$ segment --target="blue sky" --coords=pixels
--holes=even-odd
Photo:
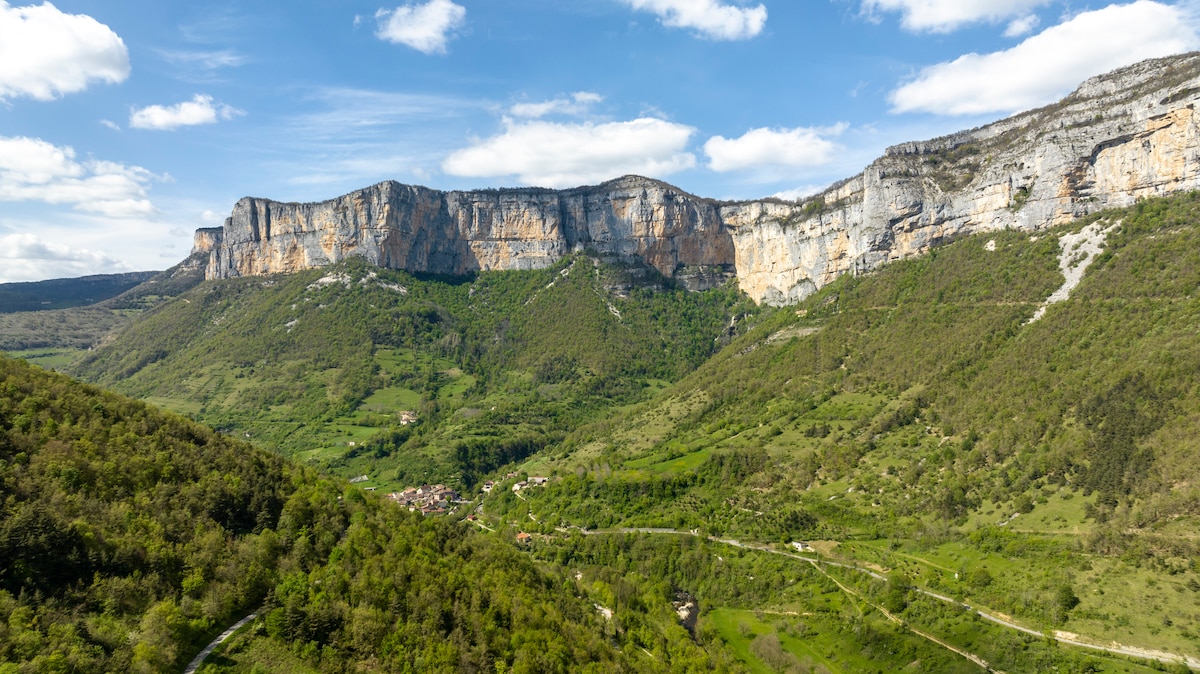
[[[659,178],[699,195],[727,199],[801,195],[858,172],[890,145],[969,128],[1058,99],[1088,77],[1132,62],[1200,47],[1200,15],[1193,1],[1069,2],[1058,0],[409,0],[258,0],[229,3],[150,0],[71,0],[28,5],[0,0],[0,282],[170,267],[187,255],[195,227],[220,225],[238,198],[249,195],[288,201],[320,201],[387,179],[445,189],[531,185],[568,188],[634,172]]]

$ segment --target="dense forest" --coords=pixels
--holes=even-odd
[[[262,635],[302,666],[325,672],[371,671],[653,671],[670,661],[646,662],[621,650],[626,635],[605,630],[596,612],[560,573],[544,571],[510,544],[446,520],[426,519],[292,465],[275,456],[148,405],[95,389],[12,359],[0,358],[0,655],[0,672],[176,672],[218,631],[249,611],[259,610]],[[696,649],[687,656],[707,667],[708,655]]]

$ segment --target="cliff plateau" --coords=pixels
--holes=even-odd
[[[544,268],[570,253],[585,250],[620,261],[649,265],[668,277],[688,268],[719,267],[732,271],[735,252],[732,239],[722,223],[716,205],[654,180],[630,176],[592,187],[561,191],[536,188],[455,192],[443,192],[389,181],[319,204],[285,204],[251,197],[240,200],[222,228],[198,230],[194,250],[208,253],[207,279],[295,271],[328,264],[359,255],[380,266],[433,274],[462,275],[483,270]],[[714,279],[712,274],[690,273],[687,278]]]
[[[860,173],[801,203],[775,199],[724,204],[694,196],[658,181],[629,176],[597,186],[558,191],[537,188],[448,192],[387,182],[318,204],[285,204],[262,199],[242,198],[222,228],[197,231],[194,253],[207,254],[207,279],[294,271],[324,265],[356,254],[382,266],[417,272],[460,275],[482,270],[541,268],[572,252],[586,250],[624,262],[648,265],[699,290],[721,280],[713,267],[735,273],[741,289],[757,301],[780,305],[798,301],[845,273],[866,273],[889,261],[926,252],[932,246],[955,236],[1008,228],[1038,231],[1105,208],[1129,205],[1139,198],[1200,188],[1200,121],[1194,107],[1200,96],[1200,52],[1144,62],[1089,80],[1061,102],[980,128],[937,139],[894,146]]]

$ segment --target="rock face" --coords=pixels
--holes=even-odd
[[[320,204],[286,204],[251,198],[240,200],[222,229],[197,231],[195,252],[208,253],[207,279],[295,271],[357,255],[383,266],[418,272],[459,275],[482,270],[541,268],[572,252],[586,250],[618,261],[647,265],[697,290],[720,282],[713,270],[735,271],[740,287],[757,301],[780,305],[798,301],[843,274],[868,272],[889,261],[921,253],[953,236],[1007,228],[1038,230],[1102,209],[1130,204],[1138,198],[1200,188],[1200,120],[1194,109],[1200,94],[1200,53],[1144,62],[1088,81],[1059,103],[953,136],[893,147],[861,173],[802,203],[773,200],[721,204],[693,196],[658,181],[630,176],[597,186],[558,191],[530,188],[447,193],[387,182]]]
[[[738,279],[743,290],[757,300],[775,304],[795,302],[844,273],[868,272],[889,261],[921,253],[953,236],[1008,228],[1035,230],[1057,225],[1098,210],[1129,205],[1140,198],[1200,188],[1200,119],[1194,109],[1200,94],[1200,53],[1148,61],[1087,81],[1064,101],[974,130],[926,142],[897,145],[856,176],[799,205],[757,202],[722,206],[722,222],[733,231]]]
[[[351,256],[361,256],[378,265],[415,272],[461,275],[483,270],[544,268],[571,252],[587,250],[615,260],[652,266],[666,276],[695,267],[723,267],[732,272],[734,257],[733,238],[720,221],[716,205],[651,179],[630,176],[598,186],[559,191],[530,188],[447,193],[388,181],[320,204],[284,204],[250,197],[240,200],[219,235],[197,233],[196,249],[207,248],[210,254],[207,279],[295,271],[329,264]],[[705,279],[704,274],[684,274],[689,278]]]

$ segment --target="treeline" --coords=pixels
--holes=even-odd
[[[562,437],[535,436],[526,436],[508,439],[490,438],[477,438],[461,442],[455,447],[454,458],[455,464],[461,472],[461,478],[468,489],[473,488],[482,477],[502,466],[523,460],[557,441]]]

